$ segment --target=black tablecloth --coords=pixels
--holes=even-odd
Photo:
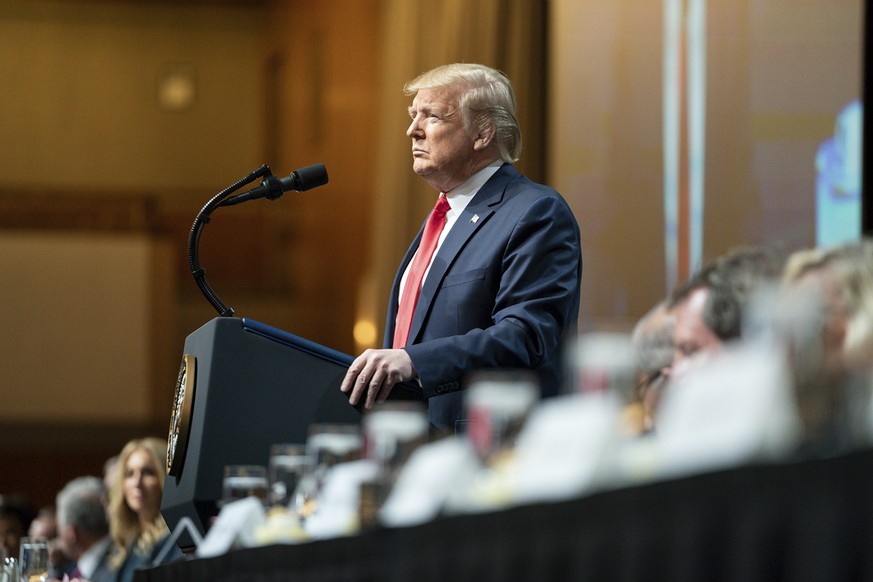
[[[445,517],[417,527],[375,530],[358,536],[293,545],[277,545],[236,551],[211,559],[193,559],[136,573],[136,582],[215,581],[383,581],[422,582],[432,580],[565,580],[814,581],[873,580],[873,451],[860,451],[829,459],[740,468],[596,494],[565,502],[532,505],[481,515]]]

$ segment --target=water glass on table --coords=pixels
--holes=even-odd
[[[401,401],[391,402],[377,403],[377,407],[366,413],[362,421],[363,447],[362,457],[374,461],[379,467],[380,476],[392,482],[408,459],[417,448],[427,442],[429,427],[426,408],[422,403]]]
[[[308,466],[294,493],[293,508],[301,519],[305,519],[317,509],[317,500],[329,470],[337,464],[361,459],[362,438],[360,425],[349,424],[317,423],[309,427],[306,448]]]
[[[266,503],[268,482],[266,467],[258,465],[226,465],[224,471],[224,476],[222,486],[222,505],[252,496],[256,497]]]
[[[288,507],[291,502],[299,481],[305,472],[308,465],[308,460],[305,443],[279,443],[271,446],[269,461],[269,485],[268,502],[273,507]]]
[[[19,582],[20,578],[17,557],[8,556],[4,548],[0,548],[0,582]]]
[[[468,381],[468,388],[464,397],[464,406],[467,419],[466,438],[483,463],[494,468],[504,463],[512,455],[516,440],[539,397],[539,381],[532,372],[525,370],[490,370],[473,373]]]
[[[44,582],[48,580],[49,568],[49,549],[48,542],[45,538],[29,537],[22,537],[20,541],[19,568],[21,582]]]

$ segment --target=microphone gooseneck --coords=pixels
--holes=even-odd
[[[234,311],[223,302],[206,280],[206,272],[199,260],[199,242],[203,228],[211,219],[212,212],[220,206],[227,206],[259,198],[277,199],[287,190],[305,191],[328,183],[328,177],[326,169],[322,163],[301,168],[280,179],[274,178],[268,165],[263,165],[214,196],[200,211],[194,221],[188,238],[188,254],[189,268],[199,288],[211,305],[218,311],[219,315],[229,317],[234,315]],[[233,196],[234,192],[258,179],[262,178],[261,185],[245,193]]]

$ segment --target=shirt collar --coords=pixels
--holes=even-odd
[[[479,190],[500,168],[505,163],[499,159],[474,174],[463,183],[445,194],[453,213],[458,214],[464,210],[468,204]]]

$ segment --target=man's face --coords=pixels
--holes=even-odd
[[[456,87],[443,87],[431,89],[422,89],[417,93],[409,110],[411,122],[406,134],[412,138],[413,170],[435,188],[443,192],[447,192],[467,180],[475,171],[473,162],[477,138],[476,130],[466,130],[459,105],[460,90]]]
[[[27,535],[30,537],[36,537],[48,539],[54,539],[57,535],[57,524],[55,518],[49,515],[38,515],[31,523]]]
[[[703,317],[704,307],[708,298],[709,290],[705,288],[698,288],[693,291],[675,307],[674,345],[675,349],[674,357],[670,372],[671,377],[676,378],[681,376],[698,363],[706,356],[718,351],[722,348],[722,341],[705,325]]]

